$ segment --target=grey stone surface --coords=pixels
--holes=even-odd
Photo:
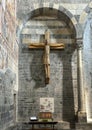
[[[85,84],[87,95],[87,104],[88,118],[91,118],[92,114],[92,108],[91,110],[92,106],[92,102],[91,104],[90,99],[92,98],[91,92],[89,91],[92,91],[92,57],[91,59],[92,55],[92,36],[91,38],[92,32],[92,14],[89,14],[89,15],[85,24],[84,40],[84,49],[83,53],[84,57],[84,72],[85,78],[84,76],[85,80]],[[89,101],[90,103],[88,103]]]
[[[14,85],[15,79],[15,74],[8,68],[4,70],[0,70],[0,119],[1,117],[0,122],[0,129],[2,129],[6,128],[13,123],[14,115],[14,111],[13,113],[14,107],[13,92]]]
[[[39,5],[38,8],[39,8],[40,5],[42,9],[45,4],[46,6],[46,3],[48,3],[50,8],[53,8],[53,4],[60,5],[62,5],[62,8],[68,9],[66,10],[68,11],[75,15],[81,15],[79,14],[83,12],[82,11],[85,7],[85,3],[87,7],[87,3],[91,1],[89,0],[85,1],[87,0],[75,0],[77,1],[73,0],[50,0],[52,1],[46,0],[31,0],[31,3],[30,0],[25,1],[21,0],[17,0],[18,2],[17,10],[17,14],[18,18],[23,20],[24,19],[26,18],[27,14],[33,15],[31,13],[32,10],[34,10],[34,5],[36,5],[34,4]],[[62,10],[60,11],[64,12],[64,10]],[[66,11],[65,12],[66,14]]]
[[[72,0],[52,0],[49,2],[53,3],[59,3],[63,2],[64,3],[80,3],[78,2],[87,3],[91,1],[89,0],[76,0],[78,1]],[[48,2],[50,1],[48,0],[31,0],[32,3],[38,3],[39,2],[40,3],[44,2]],[[27,4],[31,1],[29,0],[25,0],[27,1],[23,0],[25,1],[19,0],[17,0],[18,2],[25,3],[25,5],[29,5]]]

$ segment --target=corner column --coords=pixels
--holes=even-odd
[[[77,40],[77,49],[78,63],[78,122],[87,122],[86,110],[85,107],[86,109],[85,104],[85,90],[83,82],[83,76],[84,78],[83,73],[83,47],[82,40]]]

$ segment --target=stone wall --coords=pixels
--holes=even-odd
[[[17,78],[18,60],[18,45],[16,39],[16,25],[15,4],[13,0],[11,3],[8,0],[7,2],[3,1],[1,2],[0,3],[0,130],[3,130],[7,128],[14,123],[15,118],[14,113],[15,110],[14,105],[14,97],[15,89],[17,92],[18,84]]]
[[[19,15],[17,15],[19,19],[23,20],[25,15],[31,12],[31,9],[32,11],[34,7],[39,8],[38,4],[39,4],[43,7],[48,6],[49,3],[52,7],[54,3],[54,7],[58,8],[58,6],[63,6],[63,8],[67,9],[69,11],[74,15],[78,16],[78,18],[90,1],[91,3],[91,0],[75,0],[77,1],[73,0],[49,0],[51,1],[47,0],[31,0],[31,3],[30,0],[23,1],[21,0],[17,0],[18,4],[17,9],[17,14]]]
[[[84,23],[86,17],[90,12],[90,8],[92,8],[92,4],[91,0],[46,0],[17,0],[17,11],[18,25],[16,29],[16,20],[15,5],[16,1],[12,0],[11,2],[7,1],[0,1],[0,105],[0,129],[2,130],[7,129],[12,130],[10,129],[18,130],[27,129],[31,126],[24,126],[23,124],[19,124],[16,126],[12,126],[16,117],[16,104],[16,93],[14,92],[18,90],[18,75],[17,71],[18,67],[17,62],[18,64],[18,44],[16,40],[16,30],[17,30],[20,42],[19,55],[19,89],[18,96],[19,94],[18,103],[18,121],[29,121],[29,116],[34,115],[38,115],[40,109],[39,102],[41,97],[53,97],[55,106],[54,105],[54,110],[53,117],[58,120],[62,121],[61,120],[65,121],[65,125],[61,123],[59,128],[65,127],[69,126],[69,122],[75,121],[75,117],[77,113],[78,109],[78,79],[77,75],[78,73],[77,69],[78,65],[77,58],[77,50],[75,46],[76,42],[75,43],[75,38],[82,37],[83,30],[78,22]],[[44,33],[47,28],[50,32],[50,42],[60,43],[62,41],[65,45],[65,50],[52,50],[50,53],[50,84],[46,85],[45,82],[45,75],[43,62],[43,54],[44,50],[32,50],[27,47],[30,42],[44,42]],[[92,105],[90,104],[92,95],[91,90],[92,86],[91,81],[92,76],[91,69],[91,54],[92,49],[88,50],[86,46],[88,42],[90,47],[91,46],[90,42],[91,38],[86,39],[86,36],[84,46],[85,70],[86,71],[85,80],[86,91],[87,111],[88,116],[90,119],[92,114],[91,107]],[[91,129],[91,125],[86,125],[83,126],[79,124],[75,129],[84,129],[85,126],[85,130]],[[83,35],[89,34],[90,29]],[[85,51],[89,51],[90,54],[86,55]],[[15,78],[16,74],[16,83],[14,86]]]

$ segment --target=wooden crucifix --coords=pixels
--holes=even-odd
[[[46,31],[45,34],[45,43],[30,43],[29,48],[35,49],[36,48],[41,48],[45,50],[44,53],[43,59],[43,63],[45,68],[45,83],[48,84],[49,84],[50,80],[50,56],[49,58],[50,53],[50,49],[64,49],[65,45],[62,43],[49,43],[49,38],[50,36],[49,31]]]

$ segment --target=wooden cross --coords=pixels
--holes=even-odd
[[[45,68],[45,77],[46,75],[45,79],[45,83],[48,84],[49,84],[50,80],[50,58],[49,57],[50,53],[50,49],[64,49],[65,45],[62,43],[49,43],[49,38],[50,36],[49,31],[46,31],[45,34],[45,43],[31,43],[29,46],[29,48],[33,49],[36,48],[41,48],[45,50],[44,55],[44,59],[43,60],[45,61],[43,61]]]

